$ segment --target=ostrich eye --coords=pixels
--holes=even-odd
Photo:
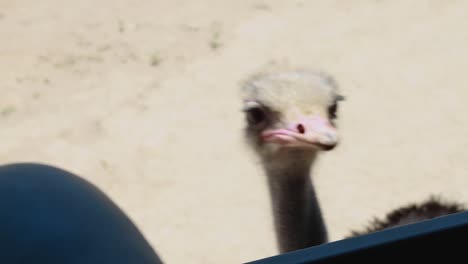
[[[332,120],[337,118],[337,113],[338,107],[337,103],[336,103],[332,104],[332,105],[328,107],[328,117]]]
[[[253,126],[257,126],[266,121],[266,115],[265,110],[259,107],[254,107],[246,110],[247,122],[248,120],[249,125]]]

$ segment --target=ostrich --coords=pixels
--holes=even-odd
[[[250,78],[243,83],[244,99],[244,108],[247,124],[245,131],[247,142],[260,157],[266,176],[272,205],[274,225],[280,252],[283,253],[321,244],[327,242],[327,231],[310,174],[312,167],[320,151],[332,150],[338,144],[338,135],[335,122],[337,117],[338,102],[345,98],[338,93],[337,86],[332,78],[326,74],[304,71],[291,71],[260,74]],[[457,204],[446,204],[432,198],[422,204],[412,205],[393,211],[383,220],[375,219],[364,232],[354,231],[351,235],[357,235],[407,223],[414,222],[464,210],[462,206]]]
[[[418,203],[413,203],[393,210],[388,213],[383,219],[375,218],[371,221],[370,225],[364,228],[363,231],[353,231],[347,237],[352,237],[366,234],[382,230],[388,228],[409,224],[437,217],[465,211],[466,209],[462,204],[454,202],[448,202],[444,201],[439,197],[432,196],[425,201]]]

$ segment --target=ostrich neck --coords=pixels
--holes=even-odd
[[[265,168],[268,180],[274,218],[274,222],[279,248],[282,253],[322,244],[327,241],[327,234],[324,222],[310,175],[312,164],[315,159],[315,155],[309,162],[305,162],[298,159],[288,159],[293,161],[289,164],[284,164],[284,158],[282,162],[271,160],[265,163]]]

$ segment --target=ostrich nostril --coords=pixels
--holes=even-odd
[[[305,132],[305,128],[302,124],[298,124],[297,127],[298,132],[302,134],[306,133]]]

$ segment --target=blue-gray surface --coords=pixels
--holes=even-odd
[[[0,167],[0,263],[17,264],[23,263],[46,264],[103,264],[107,263],[118,264],[153,264],[161,262],[157,255],[133,223],[106,195],[93,185],[79,177],[63,170],[48,166],[36,164],[13,164]]]

